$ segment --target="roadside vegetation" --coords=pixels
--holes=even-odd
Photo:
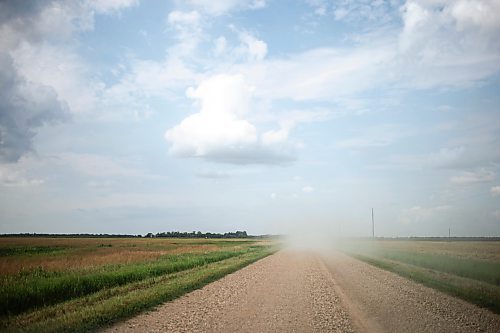
[[[153,307],[204,285],[241,268],[272,253],[276,249],[272,242],[259,240],[171,239],[62,239],[39,238],[32,239],[0,239],[0,331],[25,332],[82,332],[98,328]]]
[[[341,249],[352,256],[373,265],[411,279],[428,286],[489,309],[496,313],[500,313],[500,241],[494,241],[414,241],[392,240],[355,240],[350,242],[346,242],[341,245]]]

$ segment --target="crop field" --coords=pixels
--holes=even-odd
[[[416,241],[394,240],[355,240],[350,242],[346,242],[341,245],[342,250],[354,257],[376,266],[396,273],[400,275],[489,309],[496,313],[500,313],[500,241]]]
[[[85,331],[107,325],[121,318],[128,317],[189,292],[247,265],[274,252],[276,247],[269,241],[245,240],[183,239],[106,238],[0,238],[0,331],[47,332],[63,331],[72,332]]]

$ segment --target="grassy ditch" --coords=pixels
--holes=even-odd
[[[418,247],[410,241],[405,242],[385,241],[364,241],[357,244],[343,247],[344,252],[360,260],[410,279],[488,309],[496,313],[500,313],[500,262],[495,258],[483,259],[485,250],[491,248],[492,244],[479,242],[474,245],[474,249],[465,256],[458,252],[456,244],[441,242],[444,244],[436,244],[432,242],[419,242]],[[500,251],[500,243],[496,244]],[[472,244],[466,244],[468,248]]]
[[[224,244],[215,251],[163,255],[157,259],[138,263],[97,266],[91,270],[45,271],[21,272],[3,277],[0,281],[0,312],[0,331],[19,332],[82,332],[98,328],[124,318],[131,316],[195,289],[237,270],[274,252],[274,247],[268,243],[248,243],[230,247]]]
[[[77,271],[61,272],[49,272],[42,270],[37,270],[27,273],[23,273],[5,278],[0,287],[0,315],[17,314],[36,307],[49,305],[96,292],[100,290],[138,281],[152,277],[173,273],[219,261],[243,254],[246,250],[238,251],[218,251],[205,254],[185,254],[165,256],[156,261],[126,265],[112,265],[101,267],[93,272],[82,273]]]

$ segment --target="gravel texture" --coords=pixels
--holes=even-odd
[[[366,332],[372,333],[393,332],[500,332],[500,315],[478,307],[339,253],[327,257],[301,252],[285,250],[259,261],[202,288],[148,312],[104,330],[103,332]]]
[[[344,311],[334,287],[332,278],[319,257],[311,254],[289,251],[282,251],[261,260],[200,289],[192,292],[176,300],[165,304],[150,312],[142,314],[105,330],[102,332],[353,332],[349,316]]]
[[[500,332],[500,316],[489,311],[422,285],[354,259],[342,254],[338,253],[325,259],[326,265],[340,288],[340,290],[336,293],[340,295],[347,310],[361,327],[360,331],[374,332]]]

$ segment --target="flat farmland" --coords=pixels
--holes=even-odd
[[[356,258],[378,267],[395,273],[423,284],[491,310],[496,313],[500,313],[500,241],[450,241],[380,240],[352,240],[344,243],[339,247],[346,253]]]
[[[372,240],[354,239],[316,250],[301,248],[280,248],[277,242],[248,239],[89,238],[2,238],[0,248],[0,331],[13,332],[238,332],[423,332],[498,332],[500,317],[498,312],[499,276],[499,242]]]
[[[0,330],[44,332],[61,331],[86,331],[135,314],[198,288],[274,252],[275,248],[271,242],[241,239],[204,239],[94,238],[0,238]]]

